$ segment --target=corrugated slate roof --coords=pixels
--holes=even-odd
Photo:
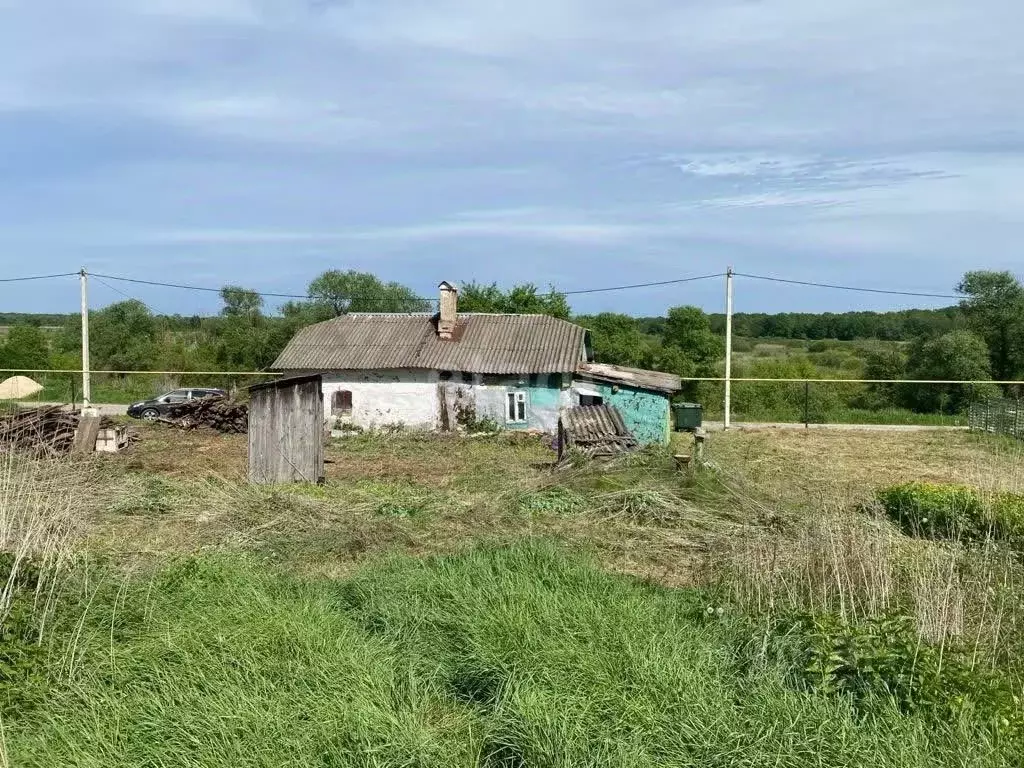
[[[619,410],[613,406],[605,405],[596,406],[578,406],[570,408],[564,410],[561,417],[563,426],[568,433],[572,440],[586,442],[603,440],[610,438],[628,437],[632,435],[627,427]]]
[[[486,374],[568,373],[575,371],[584,354],[585,329],[564,320],[542,315],[460,314],[452,340],[443,340],[437,337],[436,316],[424,314],[349,314],[302,329],[289,343],[273,365],[272,369],[286,371],[318,370],[355,370],[404,368],[459,371]]]
[[[682,386],[682,379],[677,375],[668,373],[631,368],[607,364],[589,363],[581,363],[576,370],[582,376],[643,389],[648,389],[673,394],[681,390]]]
[[[635,451],[639,446],[638,441],[627,427],[619,410],[609,405],[579,406],[565,409],[560,416],[559,445],[559,461],[564,461],[571,449],[592,457],[603,456],[614,456],[624,452]]]

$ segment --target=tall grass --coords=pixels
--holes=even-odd
[[[54,596],[60,577],[73,557],[84,513],[86,466],[62,462],[25,459],[11,452],[0,453],[0,630],[8,631],[13,612],[17,607],[22,629],[31,629],[41,637],[54,603]]]
[[[1011,765],[1016,758],[969,721],[942,724],[882,709],[863,721],[844,700],[791,687],[781,669],[740,667],[735,651],[743,632],[727,616],[708,618],[704,593],[661,588],[609,575],[550,545],[534,542],[501,549],[485,547],[454,556],[414,560],[403,558],[370,568],[347,582],[303,582],[273,574],[258,562],[219,557],[185,561],[139,583],[99,593],[80,627],[81,664],[72,679],[54,685],[44,707],[23,714],[7,727],[12,764],[23,766],[451,766],[516,768],[558,766],[840,766]]]

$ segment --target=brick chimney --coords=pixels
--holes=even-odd
[[[439,314],[437,328],[438,337],[443,340],[452,340],[456,325],[457,317],[457,301],[458,291],[456,287],[447,281],[442,281],[439,286],[440,294]]]

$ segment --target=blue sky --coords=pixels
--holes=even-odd
[[[439,279],[550,283],[568,291],[736,269],[827,282],[947,293],[969,268],[1019,269],[1024,238],[1024,44],[1024,4],[1016,0],[630,0],[46,0],[0,0],[0,252],[5,276],[78,269],[215,286],[231,282],[267,291],[302,292],[310,277],[327,268],[368,270],[432,294]],[[742,281],[737,287],[737,310],[761,311],[893,308],[943,304]],[[575,308],[653,314],[683,302],[720,310],[722,286],[717,282],[580,297]],[[43,284],[0,285],[0,311],[74,311],[78,297],[73,279]],[[160,312],[214,310],[215,296],[118,284]],[[97,305],[123,298],[99,283],[92,293]]]

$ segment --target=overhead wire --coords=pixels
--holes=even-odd
[[[73,276],[78,276],[79,272],[70,272],[66,273],[60,273],[44,275],[38,275],[18,277],[8,278],[0,278],[0,282],[4,283],[21,282],[52,279]]]
[[[814,282],[737,272],[733,272],[734,276],[758,280],[804,286],[840,290],[890,295],[931,298],[954,299],[962,299],[963,295],[943,294],[937,293],[882,289]]]
[[[577,295],[588,294],[653,287],[663,286],[693,282],[716,278],[724,277],[726,273],[716,273],[712,274],[637,284],[615,286],[602,288],[586,289],[567,291],[561,291],[562,295]]]
[[[874,288],[780,277],[735,271],[731,274],[737,277],[783,284],[884,295],[942,299],[962,299],[963,295],[923,291]],[[675,285],[724,277],[726,273],[715,273],[639,283],[559,291],[555,290],[565,296],[576,296]],[[90,272],[88,276],[94,277],[109,288],[128,298],[133,298],[103,280],[107,280],[142,285],[221,294],[223,289],[218,288]],[[79,276],[78,271],[50,274],[0,278],[0,283],[11,283],[54,279]],[[308,300],[312,298],[307,294],[261,291],[254,290],[250,292],[266,298]],[[437,298],[411,295],[410,300],[436,304]],[[350,298],[367,299],[371,296],[354,295]]]

